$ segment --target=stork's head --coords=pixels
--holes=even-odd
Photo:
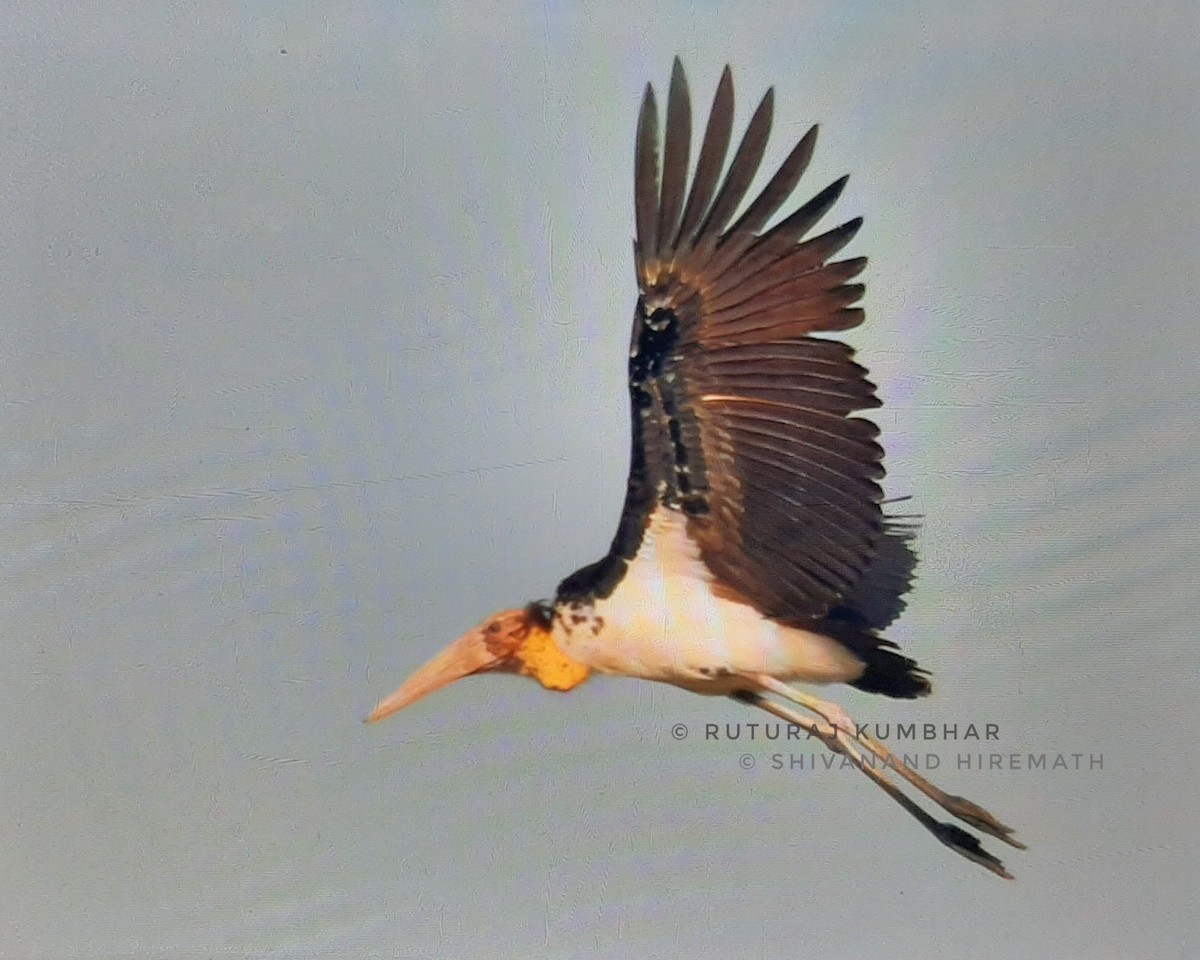
[[[544,604],[533,603],[522,609],[507,610],[494,614],[457,640],[415,672],[402,686],[381,702],[367,718],[367,722],[376,722],[408,706],[427,695],[467,676],[485,672],[517,673],[535,678],[547,689],[570,691],[588,677],[588,668],[564,655],[552,638],[550,609]]]

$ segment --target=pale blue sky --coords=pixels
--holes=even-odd
[[[1195,714],[1196,639],[1197,297],[1200,16],[1193,3],[917,3],[439,4],[108,4],[93,11],[39,3],[0,13],[0,437],[0,574],[0,722],[9,761],[0,788],[0,957],[467,957],[1172,958],[1196,952],[1198,746],[1183,739]],[[888,489],[926,514],[919,581],[894,637],[935,673],[936,697],[911,704],[837,691],[860,720],[998,724],[1003,752],[1102,754],[1103,769],[1066,772],[956,770],[962,744],[938,741],[939,783],[989,806],[1031,845],[1005,857],[1019,881],[1005,885],[938,846],[859,775],[770,770],[771,745],[703,742],[704,723],[758,719],[736,705],[630,681],[598,680],[565,697],[506,676],[468,681],[373,729],[358,721],[415,666],[490,611],[550,594],[559,578],[604,552],[620,509],[628,445],[623,358],[633,300],[631,176],[634,124],[643,83],[664,88],[677,53],[705,110],[723,63],[733,65],[741,123],[769,83],[777,88],[771,167],[813,121],[823,126],[805,196],[851,172],[839,214],[867,218],[849,253],[868,255],[868,323],[852,336],[888,404],[878,414],[890,452]]]

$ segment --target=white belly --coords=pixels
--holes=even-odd
[[[660,507],[653,515],[640,549],[615,591],[608,598],[595,601],[585,617],[563,616],[554,626],[556,642],[568,656],[598,671],[669,682],[701,692],[726,693],[737,686],[735,674],[762,673],[781,679],[819,683],[840,682],[856,678],[862,672],[862,663],[832,639],[771,621],[747,604],[715,595],[712,575],[701,561],[697,546],[685,535],[685,518],[679,512]]]

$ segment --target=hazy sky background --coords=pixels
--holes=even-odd
[[[1196,733],[1198,472],[1200,9],[1193,3],[787,3],[574,4],[194,3],[19,4],[0,13],[0,677],[0,744],[0,956],[7,958],[412,957],[1189,958],[1200,952]],[[936,779],[1015,824],[1030,851],[1001,851],[1019,879],[1007,885],[940,847],[859,774],[769,769],[778,744],[703,741],[704,723],[759,719],[738,705],[630,681],[599,679],[564,697],[507,676],[468,681],[375,729],[360,718],[424,659],[492,610],[551,594],[558,579],[606,549],[622,499],[628,444],[623,359],[633,301],[631,169],[637,102],[647,79],[664,91],[677,52],[704,114],[723,63],[733,64],[741,125],[768,84],[778,93],[770,169],[813,121],[823,128],[803,198],[850,171],[839,217],[867,217],[849,254],[868,254],[868,323],[851,337],[881,388],[890,490],[924,513],[921,578],[894,637],[935,673],[936,697],[910,704],[836,690],[860,720],[999,724],[999,743],[907,743],[942,760]],[[1100,754],[1100,770],[957,770],[958,754]]]

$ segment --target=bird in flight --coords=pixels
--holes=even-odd
[[[375,722],[464,677],[489,672],[522,673],[552,690],[571,691],[595,672],[658,681],[703,694],[727,696],[797,725],[866,774],[945,845],[1003,878],[1012,876],[975,836],[956,824],[937,821],[895,783],[889,772],[974,829],[1023,850],[1010,828],[969,800],[945,793],[896,758],[838,707],[793,685],[842,683],[894,698],[916,698],[930,693],[929,675],[881,634],[902,612],[915,561],[912,518],[884,514],[882,450],[877,425],[855,413],[881,405],[873,385],[845,342],[823,336],[860,325],[864,257],[830,261],[856,234],[861,218],[806,238],[839,196],[847,179],[841,178],[770,227],[768,223],[788,200],[812,157],[817,127],[806,132],[754,200],[735,219],[761,163],[772,123],[774,90],[767,90],[727,167],[735,100],[728,66],[720,79],[694,167],[690,167],[692,112],[685,72],[676,58],[670,83],[660,161],[659,113],[653,88],[647,84],[639,116],[635,152],[635,260],[638,288],[628,360],[633,450],[623,511],[608,554],[562,580],[553,598],[495,614],[451,644],[378,705],[367,719]]]

